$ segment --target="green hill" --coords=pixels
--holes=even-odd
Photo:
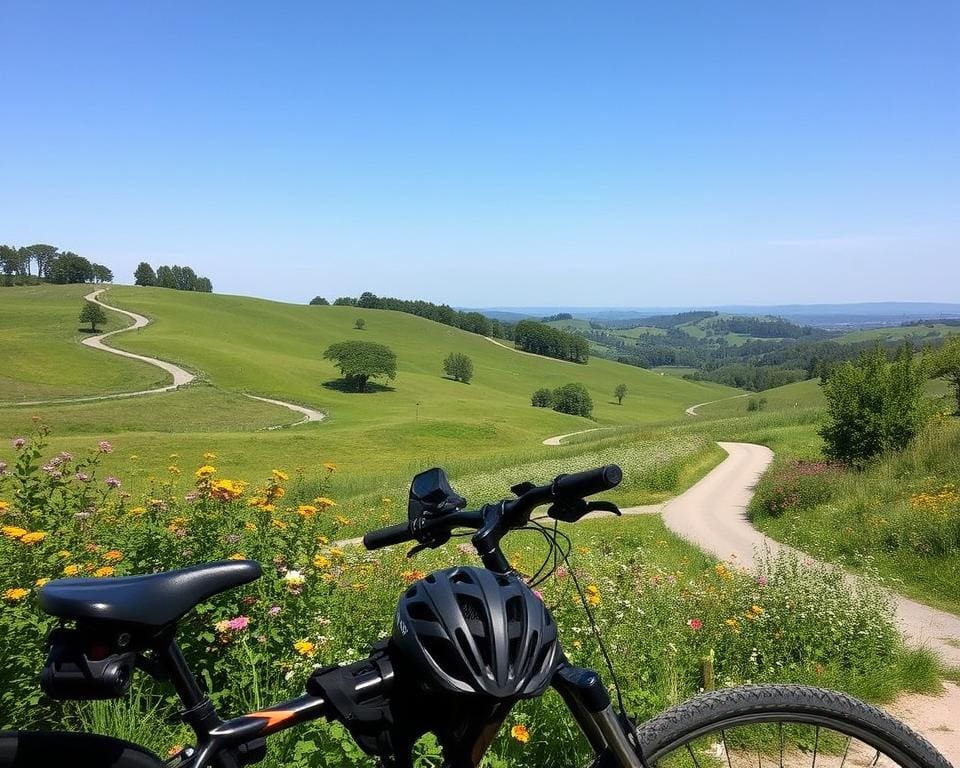
[[[152,325],[137,333],[112,338],[114,346],[176,362],[198,373],[200,383],[170,394],[83,404],[0,409],[0,427],[7,436],[25,431],[34,412],[54,425],[57,445],[70,450],[105,435],[124,447],[124,457],[112,456],[110,468],[134,473],[141,485],[165,476],[167,464],[181,462],[185,473],[206,451],[216,452],[220,471],[247,476],[271,467],[314,469],[327,460],[339,464],[358,487],[381,487],[419,467],[437,462],[469,469],[479,464],[503,464],[557,451],[540,445],[545,437],[604,425],[647,424],[682,418],[687,405],[728,395],[734,390],[713,384],[685,381],[597,358],[584,366],[521,353],[469,333],[406,314],[348,307],[299,306],[249,298],[116,286],[103,297],[107,302],[150,316]],[[332,343],[352,339],[381,342],[397,352],[399,374],[386,390],[362,394],[341,392],[330,386],[340,374],[321,354]],[[68,348],[76,354],[70,364],[89,385],[77,394],[97,394],[108,389],[95,373],[112,362],[124,367],[130,362],[82,347],[56,322],[39,322],[30,329],[41,369],[49,372],[46,388],[60,376],[60,364],[48,350]],[[594,421],[530,407],[529,396],[536,387],[554,387],[570,381],[582,382],[594,397]],[[326,421],[289,430],[256,431],[297,420],[289,411],[240,397],[245,392],[312,406],[329,414]],[[442,377],[442,359],[453,350],[471,356],[476,371],[468,386]],[[78,311],[76,288],[45,287],[44,303],[52,314]],[[5,307],[28,298],[12,288],[4,293]],[[612,391],[621,382],[629,388],[622,406],[616,405]],[[354,329],[356,318],[364,318],[366,330]],[[136,455],[136,470],[121,463]],[[141,387],[131,372],[129,390]],[[127,389],[112,381],[112,389]]]
[[[88,285],[71,285],[61,286],[42,285],[0,289],[0,347],[4,351],[0,368],[0,403],[16,401],[62,398],[146,389],[168,383],[169,377],[154,366],[92,351],[80,345],[80,340],[87,334],[79,330],[78,316],[83,306],[83,296],[94,290]],[[129,325],[128,321],[116,313],[108,313],[108,322],[97,330],[109,331]]]

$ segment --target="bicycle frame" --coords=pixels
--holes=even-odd
[[[157,663],[165,670],[183,705],[182,719],[196,733],[196,748],[184,754],[178,768],[198,768],[209,765],[219,768],[236,768],[259,761],[266,749],[266,737],[284,730],[319,719],[336,720],[337,712],[322,696],[306,694],[261,710],[224,721],[219,718],[212,703],[200,689],[175,640],[170,639],[169,643],[157,649]],[[571,666],[564,658],[554,675],[551,685],[560,695],[597,756],[607,753],[623,768],[642,768],[642,764],[628,737],[629,728],[613,710],[609,696],[598,673],[592,670]],[[445,750],[444,765],[448,768],[476,768],[515,702],[501,702],[492,707],[488,718],[468,723],[464,736],[453,748]],[[388,682],[378,675],[370,675],[358,684],[373,695]]]

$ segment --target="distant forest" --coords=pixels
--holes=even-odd
[[[82,283],[109,283],[113,281],[113,273],[108,267],[95,263],[70,251],[62,250],[57,246],[45,244],[35,244],[21,247],[0,244],[0,271],[2,271],[2,285],[7,286],[36,284],[43,282],[59,284]]]

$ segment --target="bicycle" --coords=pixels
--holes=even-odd
[[[754,685],[701,694],[637,726],[628,717],[600,635],[596,633],[613,678],[617,707],[597,671],[572,666],[564,654],[549,610],[510,566],[499,545],[504,536],[518,529],[537,529],[550,544],[545,564],[529,583],[536,584],[569,558],[570,540],[557,528],[557,522],[575,523],[591,511],[620,512],[613,503],[586,499],[618,485],[623,473],[614,465],[558,477],[545,486],[522,483],[512,487],[513,497],[470,511],[439,468],[418,474],[410,487],[407,522],[367,533],[362,541],[369,550],[414,541],[414,551],[441,546],[459,531],[467,530],[485,568],[455,567],[431,573],[409,586],[400,598],[391,638],[374,646],[364,661],[316,670],[307,681],[304,695],[268,708],[223,721],[194,677],[176,641],[177,622],[199,603],[262,575],[256,561],[224,561],[148,575],[100,579],[61,579],[40,589],[40,607],[62,622],[48,637],[49,654],[40,678],[43,690],[56,700],[117,699],[128,692],[135,669],[171,683],[183,706],[180,716],[196,735],[196,743],[166,762],[140,746],[97,734],[22,732],[0,733],[0,767],[15,768],[68,765],[74,768],[238,768],[264,760],[269,735],[320,718],[341,722],[364,750],[389,768],[411,768],[413,744],[427,732],[435,733],[449,768],[476,768],[515,703],[556,689],[594,753],[590,768],[644,768],[661,765],[707,765],[748,761],[762,768],[765,758],[790,767],[812,755],[811,767],[827,752],[844,763],[877,765],[883,759],[908,768],[949,768],[949,762],[921,737],[880,710],[840,693],[795,685]],[[532,519],[533,511],[547,505],[546,518]]]

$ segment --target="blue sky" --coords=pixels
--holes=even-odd
[[[0,53],[0,243],[51,242],[110,265],[125,283],[138,261],[191,264],[221,291],[297,301],[362,292],[426,298],[464,306],[545,305],[687,305],[885,300],[958,300],[960,294],[960,3],[946,2],[489,2],[213,3],[47,2],[5,0],[0,6],[4,45]]]

